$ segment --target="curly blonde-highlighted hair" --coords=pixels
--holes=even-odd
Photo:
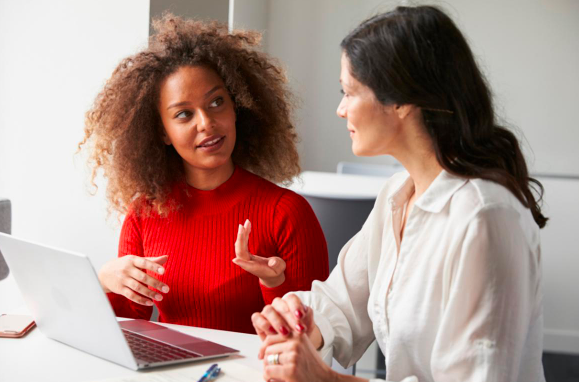
[[[200,21],[184,19],[167,14],[153,22],[155,33],[150,39],[148,48],[121,61],[97,97],[91,109],[86,113],[85,136],[78,149],[88,143],[92,148],[89,161],[93,168],[91,179],[93,184],[98,171],[102,170],[108,181],[107,192],[110,208],[124,214],[132,203],[138,199],[147,202],[138,204],[163,214],[175,207],[168,198],[172,183],[184,179],[184,165],[174,147],[165,145],[162,139],[163,127],[158,108],[160,85],[165,78],[184,66],[204,66],[216,71],[223,80],[235,106],[236,118],[236,142],[232,157],[235,164],[275,183],[287,183],[300,172],[299,159],[296,147],[297,135],[291,119],[292,100],[285,75],[277,63],[265,54],[256,50],[261,36],[255,31],[235,31],[229,34],[227,26],[216,22],[205,23]]]

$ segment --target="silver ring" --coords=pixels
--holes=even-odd
[[[269,354],[267,358],[267,363],[270,365],[278,365],[280,364],[279,359],[280,354],[278,353],[274,354]]]

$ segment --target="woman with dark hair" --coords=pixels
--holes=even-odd
[[[150,319],[154,303],[163,322],[250,333],[253,329],[250,318],[252,313],[291,290],[309,290],[314,279],[323,280],[328,276],[328,255],[323,232],[309,204],[300,196],[273,183],[287,183],[300,172],[295,130],[290,118],[290,97],[282,71],[266,55],[255,50],[260,36],[254,32],[228,32],[227,26],[215,23],[208,24],[167,15],[153,24],[156,30],[147,49],[123,60],[116,69],[87,114],[84,143],[91,144],[94,172],[102,169],[108,181],[107,194],[112,208],[126,214],[121,233],[118,258],[107,262],[99,272],[99,278],[117,314],[124,317]]]
[[[375,339],[385,355],[387,379],[391,381],[497,381],[544,381],[542,366],[542,304],[539,230],[547,222],[538,205],[543,187],[530,177],[516,136],[496,123],[490,91],[463,35],[448,16],[434,6],[400,7],[365,21],[342,41],[341,81],[344,95],[336,113],[346,119],[356,156],[393,155],[407,170],[388,179],[361,231],[342,248],[337,265],[326,282],[314,282],[311,292],[290,293],[252,316],[254,326],[264,340],[260,354],[264,361],[266,378],[287,381],[364,381],[358,377],[338,375],[323,362],[333,357],[345,367],[353,365]],[[290,335],[270,335],[267,328],[292,327]],[[534,197],[532,184],[537,186],[539,197]]]

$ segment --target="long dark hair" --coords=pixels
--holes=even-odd
[[[350,63],[351,73],[357,80],[371,89],[382,104],[412,104],[420,107],[426,128],[433,141],[437,159],[441,166],[450,173],[467,178],[481,178],[499,183],[511,191],[523,205],[531,210],[534,220],[542,229],[548,219],[541,213],[540,202],[544,191],[540,182],[530,177],[518,140],[512,132],[497,124],[490,90],[477,64],[466,40],[454,23],[443,11],[431,6],[398,7],[393,11],[375,16],[364,22],[343,39],[341,46]]]

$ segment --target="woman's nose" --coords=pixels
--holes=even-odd
[[[205,111],[201,110],[197,112],[197,127],[198,131],[204,131],[211,127],[213,123],[212,119],[209,114]]]
[[[347,108],[346,107],[344,98],[342,98],[342,99],[340,102],[336,111],[336,114],[341,118],[347,118],[347,114],[346,112]]]

